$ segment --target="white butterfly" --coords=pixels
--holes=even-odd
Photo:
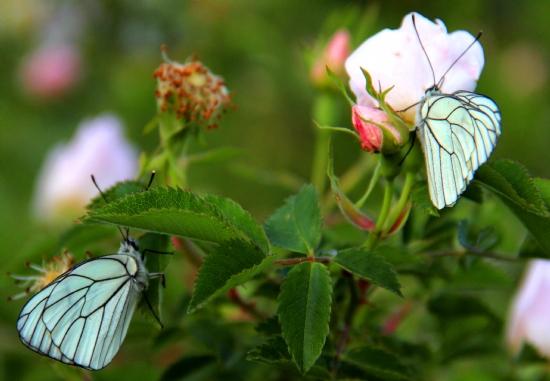
[[[164,276],[160,273],[149,274],[146,269],[136,241],[128,237],[123,242],[117,254],[108,255],[90,259],[77,264],[57,278],[31,298],[23,308],[16,324],[22,343],[36,352],[67,364],[79,366],[91,370],[99,370],[109,364],[118,351],[124,339],[132,316],[140,296],[147,287],[147,277]]]
[[[499,108],[493,100],[483,95],[467,91],[457,91],[451,94],[445,94],[440,91],[440,82],[427,90],[420,102],[416,119],[417,133],[421,141],[425,156],[430,196],[433,204],[439,209],[454,205],[471,180],[479,166],[486,162],[496,145],[501,132],[501,114]],[[422,49],[426,52],[418,35]],[[472,44],[478,40],[479,35]],[[455,63],[463,56],[461,55]]]

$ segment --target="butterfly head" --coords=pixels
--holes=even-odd
[[[139,251],[139,246],[137,241],[131,237],[128,236],[128,237],[124,239],[119,250],[119,254],[129,254],[134,253]]]

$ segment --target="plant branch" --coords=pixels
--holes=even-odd
[[[451,256],[458,256],[471,255],[475,256],[495,259],[516,262],[523,261],[524,259],[517,257],[513,257],[496,253],[490,252],[486,252],[473,248],[469,249],[464,249],[446,250],[434,252],[427,253],[423,254],[428,257],[433,258]]]
[[[287,259],[277,260],[273,264],[281,267],[299,264],[299,263],[311,261],[311,257],[303,257],[299,258],[291,258]],[[315,257],[313,262],[324,263],[328,263],[330,262],[332,258],[330,257]]]

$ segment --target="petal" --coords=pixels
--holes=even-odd
[[[358,105],[371,106],[376,102],[365,92],[365,80],[360,69],[364,68],[370,73],[374,85],[378,84],[382,90],[395,86],[385,99],[396,110],[404,109],[420,101],[426,90],[434,85],[434,78],[437,83],[445,73],[474,40],[472,35],[464,31],[458,31],[448,34],[445,25],[438,19],[435,23],[415,13],[417,30],[430,62],[422,49],[412,21],[412,14],[406,15],[400,29],[394,30],[385,29],[365,41],[346,61],[346,68],[350,77],[350,87],[356,93]],[[484,64],[483,49],[477,41],[459,60],[446,75],[441,88],[443,92],[449,93],[459,90],[473,90]],[[412,107],[404,114],[407,120],[414,121],[417,107]],[[433,74],[429,61],[433,67]]]

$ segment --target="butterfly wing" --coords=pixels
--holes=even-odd
[[[138,271],[138,262],[130,255],[115,254],[92,259],[78,264],[60,276],[30,299],[24,307],[17,322],[17,328],[22,342],[32,350],[68,364],[75,365],[94,370],[99,370],[106,366],[116,354],[124,338],[140,293],[133,280]]]
[[[478,167],[487,161],[495,146],[501,133],[501,114],[495,102],[488,97],[467,91],[459,91],[452,94],[428,94],[422,103],[420,110],[420,121],[418,134],[424,149],[430,196],[433,203],[438,209],[454,205],[459,197],[465,190]]]

